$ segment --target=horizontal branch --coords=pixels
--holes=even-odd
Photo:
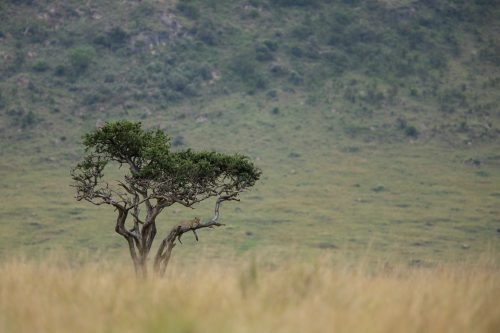
[[[168,238],[173,237],[174,240],[176,238],[180,240],[181,236],[185,233],[191,231],[195,233],[195,237],[196,237],[198,241],[198,237],[195,231],[199,229],[206,228],[212,228],[216,226],[225,226],[218,221],[220,216],[219,212],[221,203],[225,201],[238,201],[240,200],[236,197],[238,193],[234,193],[230,195],[220,196],[216,201],[214,209],[214,216],[210,219],[206,221],[202,222],[195,223],[188,225],[181,224],[173,228]]]
[[[201,222],[196,220],[189,224],[180,224],[173,227],[167,236],[162,242],[159,247],[155,259],[154,266],[156,271],[161,275],[163,275],[168,264],[172,250],[175,246],[176,239],[180,240],[181,237],[184,233],[192,231],[198,241],[198,236],[195,231],[202,228],[212,228],[216,226],[222,226],[225,224],[219,223],[219,211],[221,203],[225,201],[240,201],[237,197],[238,191],[224,196],[219,196],[215,204],[213,217],[207,221]]]

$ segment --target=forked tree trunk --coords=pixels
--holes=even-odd
[[[156,234],[155,219],[150,219],[148,223],[141,229],[137,219],[134,215],[135,221],[134,226],[131,230],[127,230],[125,226],[125,222],[128,215],[128,210],[119,210],[115,231],[126,239],[129,248],[129,252],[133,263],[136,276],[144,278],[148,275],[147,262],[148,255],[150,251],[152,243]]]
[[[156,230],[155,219],[158,214],[149,215],[147,220],[140,229],[139,225],[137,215],[134,216],[136,222],[131,230],[125,229],[125,221],[127,217],[128,211],[120,209],[115,230],[127,240],[130,254],[134,267],[136,275],[141,278],[145,278],[148,274],[147,263],[148,256],[152,246],[153,241],[156,235]],[[218,221],[220,204],[224,201],[234,200],[237,201],[234,194],[219,197],[215,203],[214,216],[210,220],[194,225],[189,226],[185,225],[178,225],[173,227],[165,239],[162,240],[155,257],[153,267],[155,273],[160,276],[164,276],[171,257],[172,251],[176,244],[176,239],[180,239],[183,234],[190,231],[194,232],[198,241],[195,230],[203,228],[212,228],[216,226],[223,226]]]

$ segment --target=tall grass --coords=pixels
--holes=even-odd
[[[424,268],[351,267],[347,265],[333,265],[331,261],[319,258],[315,263],[307,264],[294,263],[275,265],[260,264],[250,261],[246,263],[222,265],[172,266],[167,279],[136,280],[128,266],[106,263],[71,265],[63,260],[32,261],[13,260],[0,264],[0,332],[282,332],[498,332],[500,328],[500,269],[487,263],[456,265],[452,267]]]

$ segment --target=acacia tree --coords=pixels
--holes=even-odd
[[[237,200],[240,193],[255,184],[261,173],[244,155],[228,155],[215,152],[171,151],[168,137],[160,130],[143,130],[140,122],[119,121],[107,123],[102,127],[85,135],[83,142],[86,154],[83,159],[71,172],[77,200],[85,200],[95,205],[108,205],[114,207],[117,214],[115,231],[126,239],[136,274],[147,276],[147,260],[157,233],[156,222],[158,216],[166,208],[176,204],[192,208],[195,204],[210,198],[216,198],[213,217],[205,221],[194,220],[190,223],[175,224],[159,245],[155,256],[153,266],[156,273],[163,275],[167,267],[173,249],[182,234],[190,231],[194,232],[198,241],[196,230],[224,225],[219,222],[219,211],[221,203],[225,201]],[[111,180],[104,175],[108,167],[125,167],[125,173],[121,180]]]

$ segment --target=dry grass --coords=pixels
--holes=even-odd
[[[201,265],[194,267],[172,267],[168,278],[139,281],[132,276],[128,266],[122,267],[105,263],[70,266],[63,260],[48,260],[44,262],[13,260],[0,264],[0,332],[272,332],[498,332],[500,328],[500,269],[489,264],[468,264],[437,268],[354,268],[347,265],[333,265],[331,261],[323,259],[311,264],[298,264],[264,265],[251,263],[219,266]]]

